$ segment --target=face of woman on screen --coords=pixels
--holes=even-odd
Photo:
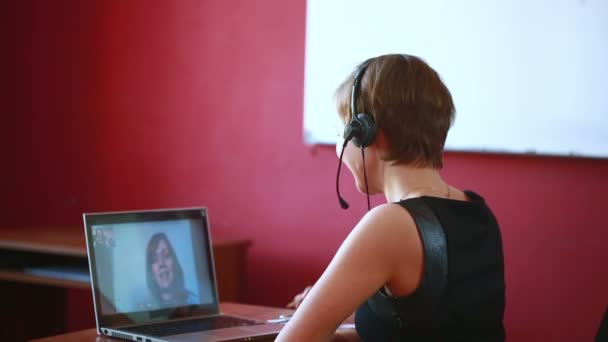
[[[165,289],[169,288],[172,284],[175,276],[174,271],[174,261],[166,241],[161,239],[158,244],[155,251],[152,265],[152,269],[156,283],[157,283],[160,289]]]

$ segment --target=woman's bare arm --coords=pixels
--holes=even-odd
[[[405,256],[404,252],[408,247],[408,241],[420,244],[417,231],[411,217],[399,206],[387,204],[375,208],[366,214],[345,240],[324,273],[312,288],[292,318],[277,337],[277,341],[331,341],[339,325],[362,303],[391,279],[397,270],[402,268]],[[351,331],[344,338],[352,337]]]

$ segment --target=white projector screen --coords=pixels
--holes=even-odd
[[[333,94],[340,82],[364,59],[386,53],[405,53],[420,56],[436,69],[452,93],[457,110],[456,121],[448,136],[445,149],[452,150],[608,157],[608,0],[478,0],[449,1],[442,0],[307,0],[304,111],[304,140],[312,144],[333,144],[337,139],[336,129],[337,117]]]

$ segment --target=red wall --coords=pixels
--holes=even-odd
[[[306,0],[289,1],[273,0],[247,1],[220,0],[140,1],[9,1],[0,4],[0,25],[3,42],[2,53],[1,149],[3,161],[0,173],[2,226],[68,224],[80,229],[82,211],[92,211],[204,205],[209,208],[214,238],[248,238],[254,242],[249,254],[247,302],[281,306],[318,277],[349,230],[365,210],[364,197],[357,194],[346,173],[342,191],[351,204],[349,212],[340,210],[333,190],[337,161],[332,147],[310,147],[302,143],[302,107]],[[608,160],[447,153],[444,176],[455,185],[482,193],[493,207],[502,225],[506,260],[507,294],[506,326],[511,341],[590,341],[608,302],[608,250],[601,245],[608,240],[603,214],[608,209],[603,199],[608,190]],[[93,325],[89,292],[74,291],[69,298],[70,310],[67,314],[72,329]]]

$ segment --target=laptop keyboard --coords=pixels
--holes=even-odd
[[[144,335],[160,337],[194,332],[241,326],[246,326],[260,324],[262,323],[229,316],[218,316],[214,317],[210,317],[172,322],[158,323],[147,325],[138,326],[120,329],[127,331]]]

